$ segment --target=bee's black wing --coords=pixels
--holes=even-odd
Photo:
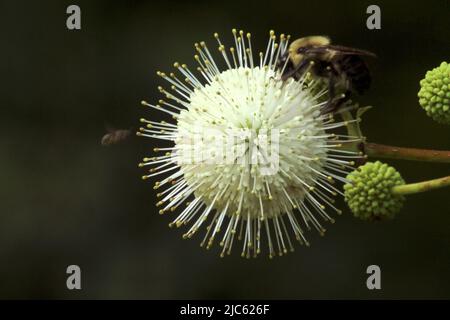
[[[376,55],[372,52],[360,49],[348,47],[337,45],[326,45],[328,46],[311,47],[306,50],[306,54],[312,54],[310,55],[319,54],[323,54],[327,53],[335,55],[350,55],[367,56],[376,57]]]
[[[335,45],[330,45],[328,46],[330,50],[334,50],[336,53],[337,54],[348,54],[353,55],[368,56],[375,57],[377,56],[373,53],[369,51],[360,49],[347,47],[343,46]]]

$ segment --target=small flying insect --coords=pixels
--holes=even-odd
[[[348,100],[353,92],[360,94],[364,93],[370,86],[371,82],[371,78],[369,70],[362,56],[376,57],[375,53],[359,49],[336,45],[332,45],[330,39],[324,36],[309,36],[295,40],[291,43],[288,49],[281,57],[279,63],[279,67],[284,68],[282,76],[283,81],[291,77],[297,80],[306,72],[310,72],[312,76],[322,79],[328,82],[328,89],[329,99],[326,105],[322,111],[324,113],[337,111],[342,104]],[[337,92],[343,93],[337,96]]]
[[[131,133],[131,130],[127,129],[114,129],[108,126],[107,127],[107,133],[102,137],[101,141],[101,145],[104,146],[108,146],[120,143],[126,140],[130,137]]]

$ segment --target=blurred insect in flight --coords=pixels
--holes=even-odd
[[[127,129],[114,129],[108,126],[107,127],[107,133],[102,137],[101,141],[101,145],[104,146],[108,146],[120,143],[126,140],[130,137],[131,133],[131,130]]]
[[[337,111],[342,104],[348,100],[353,92],[360,94],[364,93],[370,86],[371,82],[371,78],[369,70],[362,56],[376,57],[376,55],[368,51],[336,45],[332,45],[329,38],[324,36],[309,36],[295,40],[291,43],[288,49],[280,58],[279,67],[284,68],[282,76],[283,81],[291,77],[297,80],[306,72],[310,72],[312,76],[320,79],[324,79],[328,84],[328,92],[329,98],[326,106],[322,109],[322,113]]]

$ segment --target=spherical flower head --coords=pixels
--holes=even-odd
[[[255,59],[249,34],[233,30],[235,47],[226,48],[215,34],[226,69],[221,71],[204,41],[196,45],[199,78],[184,64],[175,63],[174,66],[180,75],[157,73],[171,84],[171,90],[158,89],[167,98],[154,105],[144,102],[146,106],[167,113],[175,118],[176,123],[158,122],[142,119],[148,128],[141,128],[140,135],[171,142],[174,146],[155,148],[164,154],[144,160],[140,167],[156,165],[144,179],[167,173],[168,176],[156,182],[155,189],[167,188],[158,194],[161,214],[181,208],[181,212],[169,225],[176,227],[190,225],[183,238],[191,238],[204,226],[205,233],[201,245],[209,248],[217,241],[221,247],[221,256],[229,254],[238,240],[242,241],[242,257],[255,257],[266,248],[270,258],[293,250],[293,239],[309,246],[303,230],[314,228],[322,235],[325,231],[322,222],[335,222],[326,209],[341,213],[334,205],[334,196],[341,192],[336,185],[336,181],[345,181],[343,176],[353,169],[354,161],[361,154],[341,149],[346,142],[354,141],[354,137],[332,133],[336,129],[345,126],[349,122],[335,122],[333,115],[322,111],[327,102],[323,97],[327,94],[326,88],[317,89],[320,83],[308,78],[307,73],[299,79],[280,79],[285,66],[278,64],[278,59],[287,52],[289,38],[281,34],[279,39],[270,31],[268,48]]]
[[[374,162],[369,162],[359,167],[347,176],[348,183],[344,184],[345,195],[345,199],[355,217],[365,220],[380,220],[393,218],[398,211],[402,208],[404,200],[404,196],[392,193],[392,188],[401,185],[405,183],[400,174],[395,168],[379,161]]]
[[[175,140],[178,158],[190,160],[194,149],[204,158],[197,161],[181,161],[180,165],[187,183],[194,186],[201,179],[202,183],[195,191],[195,195],[221,212],[227,206],[227,211],[251,219],[279,217],[284,212],[286,207],[296,207],[296,202],[303,202],[306,195],[313,187],[325,163],[327,138],[317,101],[309,91],[302,88],[302,84],[292,79],[284,83],[275,79],[276,75],[272,69],[240,67],[220,73],[214,81],[191,94],[190,109],[181,111],[178,121],[178,135]]]
[[[420,104],[427,114],[429,116],[438,123],[446,124],[450,124],[450,64],[446,62],[442,62],[441,65],[426,73],[425,78],[420,81],[421,88],[418,94]]]

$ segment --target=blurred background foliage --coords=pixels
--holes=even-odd
[[[106,148],[99,145],[107,123],[120,128],[137,128],[141,116],[160,118],[139,106],[140,100],[156,101],[159,97],[156,70],[169,71],[174,61],[193,63],[193,43],[202,40],[215,45],[213,32],[219,32],[225,42],[231,41],[231,27],[252,32],[254,49],[266,46],[268,29],[289,33],[294,37],[313,34],[328,34],[336,43],[371,50],[379,56],[369,64],[373,72],[373,87],[359,102],[376,106],[365,115],[363,128],[370,141],[395,145],[450,149],[450,128],[433,122],[418,105],[419,81],[426,71],[449,59],[450,4],[447,0],[421,1],[376,1],[382,11],[382,30],[369,31],[366,27],[366,8],[372,1],[129,1],[75,1],[82,9],[82,31],[66,30],[66,8],[73,1],[1,1],[0,10],[2,92],[0,96],[1,141],[0,262],[0,298],[180,298],[264,298],[268,299],[339,298],[450,298],[450,206],[448,189],[411,196],[395,221],[369,224],[353,218],[347,209],[323,238],[311,231],[307,235],[312,243],[311,248],[298,247],[295,253],[270,261],[263,256],[253,260],[242,259],[237,251],[230,257],[219,259],[217,250],[205,251],[199,247],[199,236],[190,241],[180,239],[182,231],[167,228],[172,216],[158,216],[151,182],[142,182],[137,164],[155,145],[155,141],[133,138],[128,143]],[[450,174],[449,165],[389,161],[411,182]],[[65,289],[66,266],[77,263],[82,269],[82,291],[75,292]],[[382,271],[382,291],[369,291],[366,287],[366,266],[378,264]]]

